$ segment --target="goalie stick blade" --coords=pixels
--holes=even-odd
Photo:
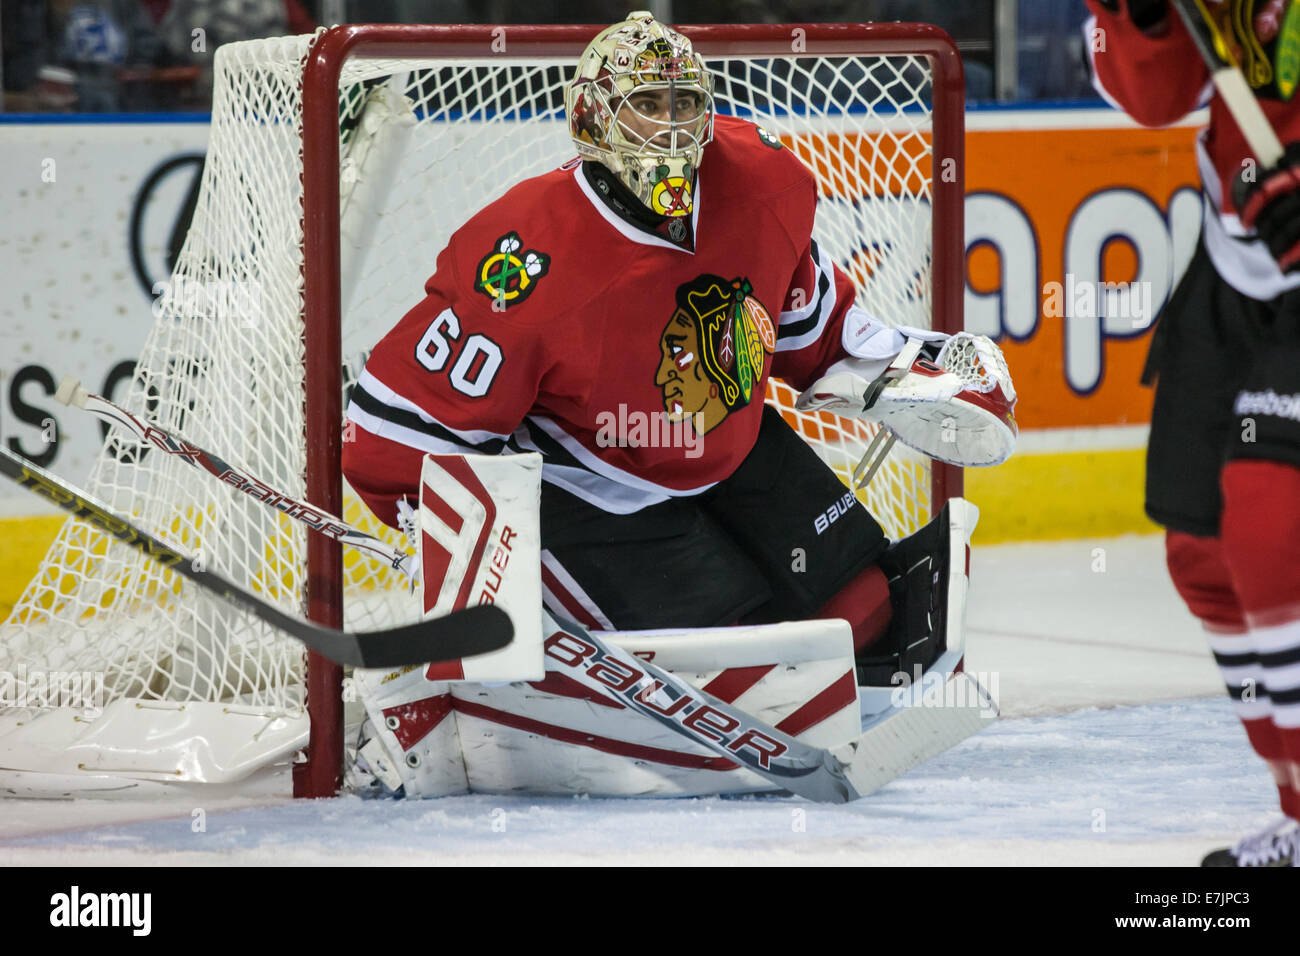
[[[570,620],[549,616],[561,630],[547,641],[547,654],[576,682],[744,767],[782,789],[817,802],[845,803],[868,795],[919,764],[959,743],[989,723],[996,710],[985,691],[964,672],[952,676],[962,696],[944,700],[953,692],[946,690],[937,699],[928,695],[888,720],[870,727],[855,740],[831,749],[808,745],[649,662],[634,656]]]
[[[286,632],[316,652],[342,665],[377,668],[413,665],[471,656],[499,649],[513,640],[513,625],[504,610],[490,605],[459,610],[447,615],[381,631],[352,633],[321,626],[286,613],[217,573],[197,567],[195,561],[115,513],[104,504],[0,446],[0,472],[30,490],[222,598],[240,610],[249,613]]]

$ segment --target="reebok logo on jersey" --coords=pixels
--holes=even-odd
[[[1300,421],[1300,393],[1289,395],[1278,395],[1270,389],[1262,392],[1241,391],[1237,396],[1234,409],[1237,415],[1263,414]]]
[[[497,240],[494,250],[481,260],[476,271],[475,290],[492,299],[494,309],[503,309],[520,304],[530,296],[540,280],[549,270],[550,256],[535,250],[521,251],[522,242],[518,233],[511,231]]]

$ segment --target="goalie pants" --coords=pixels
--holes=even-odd
[[[597,629],[641,629],[758,623],[809,618],[880,557],[888,544],[881,527],[833,472],[772,408],[766,407],[754,447],[734,474],[699,496],[676,498],[624,516],[605,512],[548,483],[543,483],[541,511],[543,601],[551,611]]]
[[[1229,694],[1253,747],[1272,770],[1284,814],[1300,820],[1300,290],[1265,303],[1237,292],[1216,273],[1202,245],[1161,316],[1146,374],[1158,378],[1147,463],[1147,513],[1167,528],[1167,559],[1171,578],[1188,607],[1202,621]]]

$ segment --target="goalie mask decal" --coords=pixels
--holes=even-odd
[[[496,241],[494,249],[478,263],[474,289],[492,299],[494,308],[502,309],[517,305],[526,300],[549,270],[550,256],[535,250],[522,251],[522,242],[518,233],[511,231]]]
[[[757,395],[760,402],[767,357],[775,351],[775,328],[767,309],[752,294],[752,285],[746,278],[727,279],[705,274],[677,288],[677,307],[662,334],[660,362],[654,383],[662,389],[664,408],[670,421],[690,420],[702,435],[722,423],[731,412],[746,405]]]

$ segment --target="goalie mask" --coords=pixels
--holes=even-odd
[[[572,137],[581,157],[603,163],[650,211],[670,217],[688,216],[692,211],[703,147],[711,140],[713,131],[712,79],[687,38],[658,22],[647,12],[637,11],[598,34],[581,56],[575,80],[566,91],[566,110]]]

